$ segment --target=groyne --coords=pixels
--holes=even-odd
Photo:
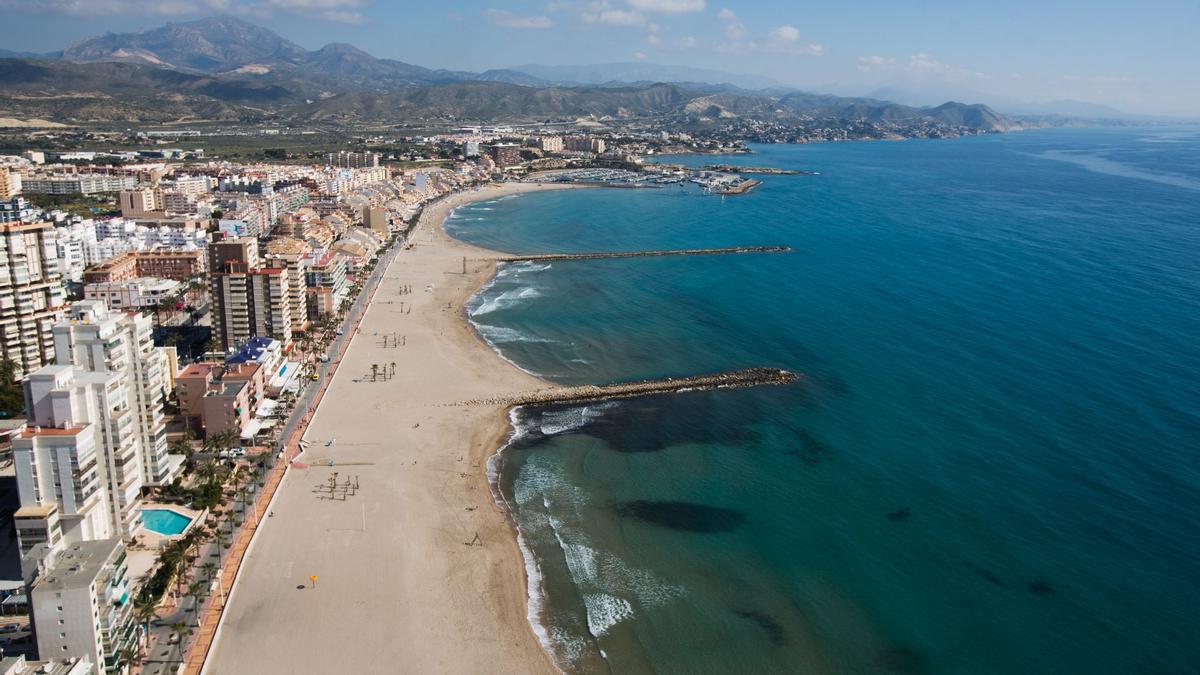
[[[745,246],[739,247],[714,248],[619,252],[541,254],[492,258],[495,262],[535,262],[621,258],[658,257],[700,255],[744,254],[753,253],[779,253],[792,251],[791,247],[785,246]]]
[[[799,378],[796,374],[782,369],[760,367],[719,373],[673,378],[667,378],[601,385],[585,385],[565,387],[555,387],[503,396],[465,401],[454,405],[480,405],[533,406],[592,402],[649,395],[675,393],[687,391],[791,384]]]

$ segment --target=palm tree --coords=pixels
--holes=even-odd
[[[193,597],[193,606],[196,625],[200,626],[200,603],[205,596],[207,591],[207,585],[199,581],[194,581],[188,587],[187,595]]]
[[[197,477],[201,479],[206,484],[210,485],[214,483],[221,472],[220,467],[216,461],[209,459],[199,466],[196,470]]]
[[[212,581],[218,568],[218,564],[208,561],[201,565],[201,569],[205,574],[206,579],[209,584]]]
[[[214,534],[214,538],[218,546],[218,556],[219,561],[223,562],[223,553],[225,546],[231,539],[231,535],[227,533],[222,529],[218,529]]]
[[[156,618],[157,601],[153,598],[139,594],[134,599],[134,612],[136,619],[143,627],[143,634],[148,641],[150,622]]]

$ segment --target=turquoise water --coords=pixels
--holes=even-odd
[[[170,509],[143,509],[142,514],[145,527],[152,531],[165,536],[172,536],[182,534],[191,523],[191,519]]]
[[[597,382],[755,366],[781,366],[804,375],[795,387],[697,393],[519,413],[497,482],[539,564],[534,571],[535,618],[560,663],[583,672],[1195,673],[1200,662],[1200,540],[1195,523],[1200,480],[1200,132],[1184,129],[1036,131],[958,140],[756,147],[757,154],[721,160],[820,171],[820,176],[765,176],[762,187],[741,197],[705,197],[690,189],[573,191],[530,195],[461,207],[447,224],[453,235],[513,253],[787,244],[792,254],[615,260],[508,266],[469,305],[474,322],[503,355],[528,370],[562,382]]]

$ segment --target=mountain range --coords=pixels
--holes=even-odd
[[[33,117],[67,123],[109,122],[240,121],[375,123],[450,121],[525,121],[587,117],[618,118],[671,115],[696,123],[739,117],[781,121],[798,118],[879,121],[921,120],[988,131],[1015,128],[1015,123],[985,106],[950,102],[934,107],[913,107],[876,99],[815,95],[785,88],[768,79],[694,68],[635,63],[588,66],[521,66],[478,73],[432,69],[391,59],[379,59],[349,44],[333,43],[311,52],[263,27],[230,17],[218,17],[171,24],[139,33],[109,34],[76,42],[60,52],[45,54],[0,54],[0,113],[0,117]]]

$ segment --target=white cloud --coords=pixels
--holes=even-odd
[[[645,24],[646,20],[645,16],[638,12],[629,10],[613,9],[606,9],[597,13],[585,12],[581,16],[586,23],[593,24],[602,24],[620,26],[640,26]]]
[[[800,31],[792,25],[781,25],[772,30],[764,36],[748,36],[748,32],[743,24],[737,22],[728,24],[726,28],[727,41],[717,47],[717,52],[728,54],[763,53],[798,56],[812,56],[817,57],[825,55],[826,49],[823,45],[813,42],[804,42]]]
[[[484,17],[494,24],[503,27],[517,29],[548,29],[553,27],[553,22],[549,17],[542,15],[525,16],[517,15],[505,10],[491,8],[483,12]]]
[[[652,33],[648,34],[646,39],[648,44],[655,46],[661,45],[662,39],[657,35]]]
[[[954,70],[954,67],[935,59],[930,55],[924,52],[913,54],[910,58],[908,67],[914,71],[940,74],[944,74]]]
[[[697,39],[693,36],[686,36],[676,39],[674,43],[677,47],[685,48],[694,48],[697,44]]]
[[[717,14],[718,18],[724,21],[730,22],[738,19],[737,15],[733,11],[728,8],[722,8]]]
[[[791,43],[799,41],[800,35],[800,31],[793,26],[787,25],[782,25],[775,29],[770,33],[771,37],[778,40]]]
[[[862,72],[867,72],[883,70],[887,69],[894,65],[895,59],[874,55],[872,56],[863,56],[858,58],[856,69]]]
[[[635,52],[633,56],[637,60],[644,60],[648,57],[647,56],[644,52]]]
[[[704,11],[706,5],[705,0],[627,0],[627,4],[637,10],[649,13],[668,14],[680,14]]]

